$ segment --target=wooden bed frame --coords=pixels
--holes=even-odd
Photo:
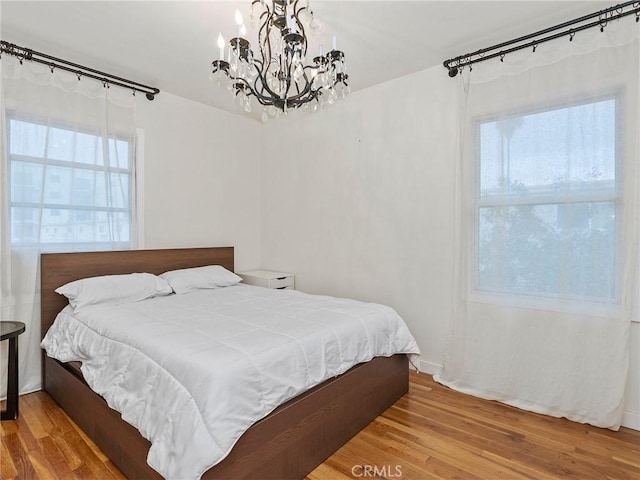
[[[396,355],[388,358],[380,357],[354,367],[343,375],[329,380],[282,405],[269,415],[255,424],[241,437],[228,457],[205,473],[202,479],[301,479],[408,391],[408,361],[406,355]],[[53,292],[61,285],[82,278],[101,275],[146,272],[159,274],[168,270],[218,264],[234,272],[234,247],[211,248],[199,248],[52,254],[41,254],[41,331],[43,336],[52,324],[57,314],[67,303],[66,298]],[[89,388],[83,378],[77,363],[64,364],[49,358],[43,350],[43,387],[130,480],[163,478],[146,464],[146,457],[150,444],[134,427],[122,420],[119,413],[109,408],[104,400]]]

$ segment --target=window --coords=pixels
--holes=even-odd
[[[117,138],[108,138],[106,145],[101,135],[66,128],[43,125],[35,122],[9,116],[8,121],[7,144],[10,173],[10,224],[12,246],[42,245],[45,249],[57,249],[73,243],[75,248],[126,248],[130,247],[131,203],[131,188],[133,157],[133,148],[130,142]]]
[[[617,249],[619,234],[620,187],[617,156],[617,139],[620,132],[616,131],[617,99],[613,97],[585,103],[479,122],[477,132],[479,159],[478,186],[475,198],[476,237],[475,288],[477,292],[501,293],[539,297],[585,300],[613,303],[617,300]]]

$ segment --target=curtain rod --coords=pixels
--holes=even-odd
[[[17,57],[20,61],[27,60],[49,66],[52,72],[56,68],[70,72],[75,73],[79,79],[84,76],[103,82],[103,86],[115,85],[133,90],[135,95],[135,91],[145,93],[147,99],[151,101],[160,91],[158,88],[152,87],[87,67],[74,63],[23,47],[2,40],[0,43],[0,59],[2,54],[7,54]]]
[[[449,76],[453,78],[467,66],[471,69],[471,65],[497,57],[503,58],[506,54],[532,47],[534,52],[539,44],[568,35],[571,41],[577,32],[600,26],[601,33],[610,21],[636,14],[636,22],[640,22],[640,1],[632,0],[554,26],[511,40],[450,59],[444,61],[443,65],[448,71]],[[568,27],[573,27],[563,31],[546,36],[543,36]],[[583,23],[598,17],[595,21],[588,23]],[[526,44],[515,45],[528,40]],[[628,6],[632,10],[625,11]],[[505,47],[511,47],[504,50]]]

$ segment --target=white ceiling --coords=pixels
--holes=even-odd
[[[236,113],[242,114],[226,89],[212,84],[209,79],[211,61],[217,57],[216,39],[219,31],[228,39],[234,32],[234,10],[240,8],[248,24],[250,0],[230,1],[12,1],[0,0],[0,33],[3,40],[156,87],[167,92]],[[345,52],[353,92],[436,65],[441,65],[443,60],[538,30],[609,6],[611,2],[591,1],[372,1],[310,0],[311,7],[324,30],[310,40],[310,52],[315,53],[323,42],[326,51],[336,34],[339,48]],[[247,37],[250,41],[256,37],[255,31],[250,28]]]

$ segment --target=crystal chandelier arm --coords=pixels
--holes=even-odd
[[[289,92],[291,88],[292,83],[296,83],[292,81],[292,62],[286,62],[284,66],[285,72],[285,78],[286,88],[284,89],[283,98],[285,102],[286,102],[289,96]],[[293,52],[292,54],[292,59],[293,57]]]
[[[298,0],[296,0],[293,7],[295,20],[297,22],[300,33],[304,39],[303,46],[302,57],[304,58],[307,53],[307,48],[308,46],[306,33],[303,22],[299,18],[299,14],[305,10],[309,10],[308,6],[302,6],[296,10],[296,6],[298,5]]]
[[[304,77],[305,79],[305,84],[304,89],[300,90],[298,84],[296,83],[297,94],[289,98],[289,100],[297,101],[298,100],[310,93],[310,92],[315,94],[317,92],[312,91],[312,81],[311,83],[305,73]]]
[[[267,91],[271,97],[279,97],[269,86],[263,73],[263,69],[266,71],[267,68],[260,68],[255,67],[258,75],[254,81],[254,86],[253,90],[256,94],[256,98],[260,98],[258,95],[260,91]],[[266,96],[263,98],[267,98]]]
[[[270,33],[270,20],[272,13],[267,3],[264,3],[265,11],[261,14],[260,19],[262,23],[258,33],[258,41],[262,58],[263,65],[268,65],[271,56]],[[267,51],[264,51],[263,44]],[[263,37],[265,39],[264,43],[262,40]]]
[[[251,91],[248,95],[253,95],[261,105],[266,106],[276,106],[279,108],[283,108],[277,104],[277,99],[279,98],[266,84],[266,82],[262,81],[261,82],[262,87],[270,94],[265,96],[257,86],[258,78],[254,81],[254,88],[252,89],[249,87]]]

